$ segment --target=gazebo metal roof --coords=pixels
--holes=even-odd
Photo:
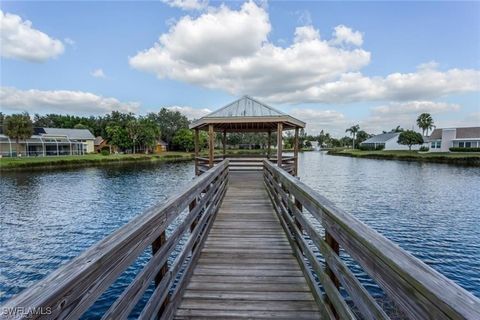
[[[271,131],[276,130],[278,123],[283,123],[283,129],[286,130],[305,127],[305,122],[297,119],[249,96],[244,96],[239,99],[201,118],[193,122],[190,126],[191,129],[195,129],[206,130],[211,123],[216,131]]]

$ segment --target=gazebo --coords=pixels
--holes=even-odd
[[[195,171],[198,176],[203,172],[201,164],[206,164],[206,168],[211,168],[219,160],[214,157],[215,132],[223,134],[222,142],[223,148],[223,153],[222,158],[226,157],[226,135],[230,132],[264,132],[268,133],[268,143],[267,158],[276,162],[278,166],[283,168],[290,172],[292,175],[296,175],[298,171],[298,149],[299,129],[305,128],[305,122],[297,119],[255,99],[249,96],[244,96],[239,99],[191,123],[190,128],[194,130],[195,134]],[[284,130],[295,130],[293,151],[295,151],[293,157],[282,157],[283,147],[283,139],[282,134]],[[199,157],[199,130],[203,130],[208,132],[208,148],[209,146],[208,158]],[[271,136],[272,132],[277,132],[277,151],[276,158],[270,158],[271,150]]]

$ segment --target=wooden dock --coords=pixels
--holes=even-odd
[[[303,273],[277,217],[264,185],[262,172],[238,172],[230,174],[229,187],[200,255],[199,259],[176,314],[175,318],[180,319],[200,317],[205,318],[213,317],[218,318],[236,317],[249,318],[271,318],[320,319],[320,313]]]
[[[234,171],[237,167],[226,159],[217,163],[185,186],[183,190],[149,209],[37,283],[6,302],[1,308],[0,319],[79,319],[104,295],[108,293],[112,285],[147,250],[152,252],[149,259],[113,298],[100,319],[184,319],[188,318],[247,319],[257,318],[322,319],[467,319],[480,320],[480,300],[357,219],[339,208],[290,173],[288,164],[285,168],[265,158],[261,171]],[[353,260],[384,292],[381,303],[350,268]]]

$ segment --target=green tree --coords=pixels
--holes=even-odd
[[[422,129],[422,135],[424,136],[428,135],[428,131],[434,128],[434,122],[432,116],[428,113],[423,113],[421,114],[420,114],[416,121],[419,128]]]
[[[412,130],[407,130],[402,132],[401,132],[398,138],[398,143],[404,145],[408,145],[410,151],[413,145],[416,145],[423,144],[423,138],[421,134],[416,132]]]
[[[26,112],[21,114],[13,114],[5,117],[4,122],[4,132],[9,138],[15,139],[16,143],[16,152],[18,156],[19,149],[18,151],[19,140],[24,140],[30,138],[33,134],[33,124],[28,113]]]
[[[350,132],[350,134],[352,137],[352,148],[355,149],[355,142],[356,136],[359,130],[360,130],[360,126],[357,124],[345,130],[345,132]]]
[[[4,112],[0,112],[0,126],[3,126],[4,121],[5,117],[6,116],[2,113]]]
[[[175,147],[183,151],[189,152],[194,150],[194,136],[191,130],[187,129],[179,129],[173,138],[172,142]]]
[[[161,131],[162,139],[170,145],[176,133],[181,129],[188,129],[189,123],[188,119],[184,115],[177,111],[170,110],[166,108],[162,108],[158,113],[151,113],[146,116],[151,119],[156,121]]]
[[[141,130],[138,139],[139,143],[143,145],[148,149],[153,149],[160,138],[161,133],[158,124],[154,120],[145,117],[141,117],[138,121],[140,125]]]
[[[357,145],[358,145],[364,141],[368,139],[373,135],[369,134],[363,130],[361,130],[357,132],[356,137],[356,141]]]
[[[136,120],[130,120],[127,124],[126,129],[129,137],[132,141],[133,150],[133,154],[137,153],[136,152],[136,144],[139,137],[142,129],[140,124],[138,120],[134,119]]]
[[[404,130],[399,124],[397,127],[392,129],[390,132],[394,133],[403,132]]]

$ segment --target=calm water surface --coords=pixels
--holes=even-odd
[[[150,206],[165,199],[193,178],[193,163],[174,164],[135,164],[61,171],[3,173],[0,180],[0,303],[36,282],[53,270],[130,220]],[[438,164],[362,159],[329,156],[320,152],[301,153],[299,162],[301,179],[316,190],[408,251],[476,295],[480,297],[480,168],[460,167]],[[95,318],[106,309],[151,255],[146,251],[84,317]]]

